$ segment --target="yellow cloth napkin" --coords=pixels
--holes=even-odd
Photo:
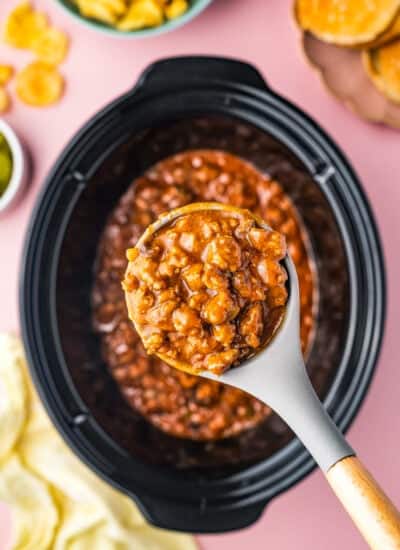
[[[0,500],[6,503],[12,511],[13,550],[197,550],[193,537],[158,529],[147,524],[132,501],[99,478],[72,453],[55,430],[42,406],[30,381],[20,339],[7,334],[0,334]]]

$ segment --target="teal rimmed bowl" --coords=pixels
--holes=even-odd
[[[178,28],[189,22],[202,12],[213,0],[190,0],[188,9],[181,17],[167,21],[161,25],[156,27],[152,27],[131,31],[123,31],[101,22],[81,15],[78,9],[71,0],[55,0],[59,5],[74,18],[79,21],[87,27],[111,36],[122,38],[140,38],[160,35]]]

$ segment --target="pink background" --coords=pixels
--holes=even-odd
[[[133,85],[141,71],[154,60],[161,57],[184,54],[216,54],[237,57],[252,62],[258,67],[273,89],[292,100],[309,113],[330,133],[347,154],[359,175],[373,206],[381,232],[387,258],[389,301],[386,336],[375,379],[363,407],[349,434],[350,441],[396,503],[400,506],[400,483],[398,454],[400,450],[399,404],[398,331],[400,320],[400,263],[398,256],[400,225],[400,183],[399,179],[400,133],[361,121],[330,97],[302,56],[296,29],[292,21],[289,0],[217,0],[197,19],[182,29],[158,38],[135,41],[118,40],[100,35],[79,25],[68,17],[50,0],[37,0],[35,4],[46,9],[57,23],[69,32],[72,44],[68,61],[61,67],[67,82],[66,97],[54,107],[43,110],[29,108],[15,101],[12,111],[5,116],[25,141],[32,155],[34,167],[29,191],[19,206],[0,220],[0,293],[0,330],[18,330],[17,291],[18,267],[24,232],[33,203],[48,170],[72,135],[98,109]],[[301,548],[331,550],[343,549],[360,550],[366,547],[327,486],[321,473],[315,472],[304,481],[271,503],[261,520],[253,527],[234,534],[199,537],[204,550],[274,549],[285,550]],[[25,52],[18,52],[0,44],[0,62],[11,62],[21,67],[31,56]],[[0,550],[6,549],[8,515],[0,512]],[[0,0],[0,22],[15,4],[17,0]]]

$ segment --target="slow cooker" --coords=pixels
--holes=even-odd
[[[175,153],[191,149],[220,149],[236,154],[277,179],[296,206],[309,233],[318,277],[319,309],[314,343],[306,363],[311,373],[317,363],[324,380],[318,387],[326,408],[340,428],[346,431],[364,399],[376,364],[384,326],[385,280],[381,247],[373,215],[356,175],[336,145],[312,119],[270,89],[256,69],[246,63],[224,58],[186,57],[161,60],[150,66],[132,89],[97,114],[77,133],[56,162],[37,201],[27,233],[20,280],[20,315],[24,342],[34,382],[54,424],[75,453],[100,476],[135,500],[148,520],[159,527],[194,532],[221,532],[244,527],[254,522],[273,498],[299,481],[311,471],[315,464],[300,442],[278,426],[276,444],[268,444],[268,427],[255,432],[260,444],[254,455],[242,454],[235,438],[210,443],[180,439],[161,433],[126,404],[101,359],[98,338],[92,329],[90,297],[97,244],[107,217],[132,180],[156,162]],[[181,457],[186,456],[185,468],[180,467]]]

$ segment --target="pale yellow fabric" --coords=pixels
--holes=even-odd
[[[54,501],[46,484],[31,473],[23,466],[18,456],[13,453],[0,469],[0,500],[5,502],[12,508],[14,519],[13,548],[20,550],[36,550],[49,548],[54,536],[56,528],[59,522],[59,514]]]
[[[21,345],[17,338],[7,335],[0,335],[0,386],[6,388],[6,398],[1,400],[0,413],[0,494],[0,499],[10,506],[13,516],[13,550],[175,550],[194,550],[198,547],[191,536],[161,530],[148,525],[132,501],[99,478],[81,462],[67,447],[50,422],[29,379]]]
[[[0,462],[10,453],[21,433],[26,420],[27,402],[26,404],[27,396],[26,386],[23,381],[23,359],[21,355],[21,348],[18,339],[4,334],[0,334]]]

